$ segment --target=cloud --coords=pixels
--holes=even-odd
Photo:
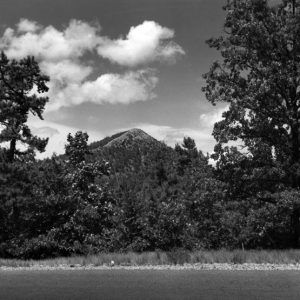
[[[56,110],[62,107],[67,107],[81,104],[85,102],[91,102],[97,104],[109,103],[112,104],[127,104],[138,101],[146,101],[155,97],[155,95],[153,91],[158,81],[158,77],[156,76],[154,71],[150,69],[140,70],[133,72],[128,72],[124,74],[106,74],[99,76],[96,80],[69,84],[64,88],[62,89],[54,84],[50,87],[50,98],[56,100],[49,103],[48,110]]]
[[[35,32],[41,27],[35,22],[31,21],[27,19],[21,19],[19,23],[17,25],[17,30],[20,32]]]
[[[155,61],[174,61],[179,56],[185,54],[184,50],[177,44],[171,40],[175,35],[174,31],[166,27],[162,27],[157,23],[153,21],[144,21],[143,23],[135,27],[131,27],[126,37],[113,40],[104,37],[97,49],[99,55],[115,63],[125,66],[135,66]]]
[[[42,71],[50,76],[49,91],[47,95],[51,99],[46,107],[46,111],[56,110],[62,107],[69,107],[87,102],[92,102],[97,104],[110,103],[128,104],[133,102],[151,100],[155,95],[154,90],[159,81],[154,69],[146,68],[120,73],[97,74],[95,57],[87,63],[84,55],[88,53],[92,54],[112,41],[99,35],[101,30],[100,25],[93,25],[77,20],[71,20],[67,27],[62,30],[58,30],[52,26],[43,27],[35,22],[22,18],[15,29],[7,28],[0,40],[0,48],[4,50],[9,58],[20,59],[28,55],[33,55],[38,60]],[[179,45],[171,42],[162,43],[161,40],[169,39],[174,36],[174,32],[153,22],[146,22],[131,29],[127,40],[124,55],[128,55],[129,47],[138,48],[132,52],[133,58],[129,64],[151,61],[159,58],[172,59],[182,50]],[[146,33],[145,28],[154,32],[143,37],[139,36]],[[144,41],[140,46],[139,41]]]
[[[71,20],[68,26],[61,31],[52,26],[43,27],[35,22],[27,19],[21,19],[16,26],[17,29],[7,28],[4,33],[0,43],[2,49],[4,49],[9,57],[19,59],[31,54],[41,61],[50,61],[55,62],[63,60],[77,59],[83,56],[87,52],[94,52],[96,49],[100,56],[106,58],[115,63],[126,66],[136,66],[142,64],[146,64],[155,61],[169,61],[175,60],[178,56],[186,54],[183,48],[172,40],[175,35],[174,30],[164,27],[153,21],[145,21],[141,24],[134,27],[131,27],[125,39],[121,38],[114,40],[101,35],[101,29],[100,25],[92,25],[86,22],[78,20]]]
[[[68,60],[63,60],[56,62],[42,61],[40,64],[41,69],[48,75],[49,75],[52,83],[58,84],[63,87],[71,83],[78,83],[82,82],[92,74],[93,70],[92,66],[88,66],[76,61]]]
[[[95,49],[100,37],[97,35],[100,29],[85,22],[77,20],[71,20],[68,26],[64,30],[60,31],[52,26],[43,27],[35,22],[25,19],[21,19],[17,26],[17,31],[11,28],[7,28],[4,33],[0,43],[1,47],[5,50],[8,57],[19,59],[32,54],[38,61],[53,61],[55,62],[68,59],[75,59],[80,57],[88,51]]]

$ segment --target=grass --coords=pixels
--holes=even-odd
[[[163,265],[174,265],[193,264],[200,263],[205,264],[222,263],[237,264],[250,263],[261,264],[265,263],[276,264],[293,264],[300,263],[300,250],[236,250],[230,251],[226,250],[204,251],[197,251],[191,252],[183,250],[175,250],[177,251],[165,252],[160,251],[137,253],[132,252],[124,253],[103,253],[95,255],[83,256],[65,257],[42,260],[28,260],[6,259],[0,259],[0,267],[25,267],[40,266],[45,267],[72,266],[101,266],[110,265],[113,260],[115,265],[124,266],[135,266],[150,265],[154,266]]]

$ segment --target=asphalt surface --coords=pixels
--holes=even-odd
[[[64,299],[162,299],[257,299],[300,299],[300,271],[206,271],[184,270],[110,270],[54,270],[48,271],[26,270],[0,271],[0,300],[19,299],[53,299],[57,300]]]

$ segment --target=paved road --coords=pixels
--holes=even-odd
[[[157,270],[140,270],[136,271],[120,270],[85,270],[81,271],[73,270],[56,270],[54,271],[0,271],[0,299],[6,300],[13,299],[53,299],[57,300],[64,299],[140,299],[211,299],[296,299],[300,299],[300,271],[199,271],[187,270],[183,271]]]

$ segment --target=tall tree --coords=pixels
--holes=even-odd
[[[218,161],[218,167],[224,167],[228,158],[233,157],[230,153],[231,149],[225,146],[229,141],[241,141],[245,147],[242,155],[245,159],[238,159],[244,162],[243,170],[251,168],[252,172],[245,171],[241,180],[247,177],[255,178],[267,184],[270,189],[284,185],[296,190],[300,189],[300,39],[300,16],[297,9],[297,1],[282,1],[281,5],[272,8],[267,0],[237,0],[228,2],[225,8],[227,12],[223,36],[207,41],[210,46],[220,51],[223,60],[214,63],[208,73],[204,75],[207,84],[203,89],[209,101],[213,104],[220,102],[229,102],[229,109],[223,115],[224,119],[215,125],[213,134],[217,141],[215,149],[215,157]],[[299,246],[300,226],[299,220],[300,214],[300,208],[299,203],[295,203],[292,216],[292,222],[294,226],[294,245]],[[259,200],[274,201],[268,192]]]
[[[41,73],[39,66],[33,57],[24,58],[19,61],[13,60],[9,60],[3,51],[0,56],[0,124],[2,130],[0,134],[0,143],[4,142],[9,143],[9,149],[6,156],[7,160],[11,162],[18,156],[31,153],[35,150],[44,151],[48,140],[39,138],[33,135],[27,124],[29,112],[37,116],[41,119],[43,119],[42,115],[45,105],[48,100],[48,97],[39,96],[36,94],[47,92],[49,88],[45,85],[50,79]],[[17,149],[17,142],[27,145],[27,149],[24,151]],[[35,89],[38,93],[34,93]]]
[[[84,253],[85,248],[91,247],[89,251],[99,251],[110,246],[113,238],[111,233],[112,227],[112,221],[114,214],[114,202],[107,187],[104,177],[109,175],[110,168],[108,163],[104,161],[88,162],[87,160],[89,152],[88,145],[88,134],[80,131],[77,131],[74,136],[68,135],[66,148],[67,163],[65,166],[66,172],[64,180],[64,184],[68,187],[67,194],[64,198],[65,205],[63,213],[64,221],[62,226],[55,228],[49,232],[50,236],[57,240],[61,239],[61,243],[70,247],[70,252],[77,252]]]

